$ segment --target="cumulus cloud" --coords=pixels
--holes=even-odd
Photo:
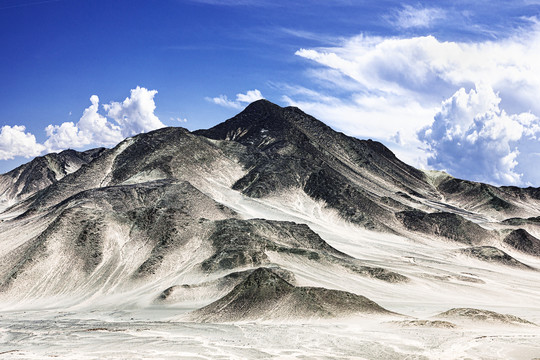
[[[218,105],[235,109],[241,109],[242,105],[237,102],[227,99],[229,98],[225,95],[218,95],[220,96],[211,98],[207,97],[206,100]]]
[[[246,105],[250,103],[264,98],[260,91],[257,89],[253,89],[255,90],[250,90],[245,94],[240,93],[236,95],[236,100],[231,100],[225,95],[221,95],[217,97],[211,98],[206,98],[206,100],[214,103],[218,105],[235,109],[239,110],[243,109]]]
[[[263,97],[260,91],[256,89],[248,91],[246,94],[237,94],[236,97],[237,102],[244,103],[250,103],[258,100],[263,99]]]
[[[160,128],[165,126],[154,113],[156,106],[153,98],[157,94],[157,90],[150,90],[138,86],[131,90],[131,96],[126,98],[122,103],[114,102],[103,106],[107,112],[107,116],[113,119],[120,126],[121,132],[124,137],[128,137],[142,132],[146,132]]]
[[[498,41],[466,42],[441,41],[432,36],[426,36],[407,38],[390,38],[361,35],[353,37],[334,47],[297,50],[296,55],[331,69],[355,81],[361,90],[379,91],[401,95],[421,95],[432,101],[443,92],[447,92],[449,96],[460,87],[483,83],[499,91],[504,102],[513,107],[519,106],[529,108],[532,104],[534,112],[540,112],[540,103],[534,100],[536,90],[540,89],[540,26],[534,23],[528,31],[523,30],[512,36]],[[325,79],[339,81],[339,77],[334,79]]]
[[[40,155],[45,151],[56,152],[69,148],[81,148],[91,146],[113,146],[128,136],[157,129],[165,126],[154,113],[155,107],[154,96],[158,94],[156,90],[150,90],[140,87],[131,90],[131,95],[122,102],[113,102],[102,106],[107,115],[99,114],[99,97],[93,94],[90,98],[91,105],[85,109],[78,122],[65,122],[58,125],[50,124],[44,129],[47,137],[43,144],[38,143],[34,135],[27,132],[25,126],[2,126],[0,134],[0,160],[7,160],[20,156],[28,158]],[[178,121],[188,121],[179,117]]]
[[[443,19],[445,15],[443,10],[436,8],[426,8],[419,6],[415,7],[410,5],[403,5],[402,9],[395,12],[395,13],[388,17],[388,20],[396,26],[403,29],[412,28],[426,28],[431,26],[436,20]]]
[[[68,148],[80,148],[92,144],[103,146],[111,146],[121,141],[123,138],[120,127],[111,123],[102,115],[98,113],[99,107],[99,98],[95,94],[90,97],[91,105],[84,111],[82,116],[77,124],[70,122],[65,122],[60,125],[48,125],[45,130],[48,137],[44,144],[48,151],[59,151]]]
[[[27,132],[25,126],[12,126],[4,125],[0,131],[0,160],[10,160],[17,156],[22,156],[28,158],[40,155],[45,150],[45,146],[36,142],[35,136]]]
[[[436,168],[444,169],[456,176],[473,180],[501,184],[522,184],[522,175],[515,170],[520,153],[518,146],[518,141],[536,141],[536,136],[540,131],[540,120],[530,113],[508,114],[499,107],[501,100],[491,87],[480,85],[476,89],[472,89],[467,93],[464,88],[459,89],[453,96],[443,102],[441,109],[436,115],[433,124],[419,131],[419,138],[427,143],[431,154],[428,160],[428,164]]]
[[[131,95],[122,102],[112,102],[102,106],[106,112],[106,116],[99,113],[99,99],[97,95],[92,95],[90,99],[91,105],[84,110],[83,114],[78,122],[65,122],[59,125],[50,125],[46,127],[47,139],[44,144],[48,151],[60,151],[67,148],[81,148],[89,145],[98,146],[113,146],[127,137],[143,132],[154,130],[165,126],[154,113],[156,106],[154,100],[157,91],[144,88],[139,86],[131,90]]]
[[[540,184],[540,176],[518,165],[527,155],[523,152],[538,151],[537,143],[524,146],[522,139],[531,133],[536,125],[526,125],[527,120],[536,124],[536,114],[540,114],[540,103],[536,98],[540,90],[540,25],[531,20],[530,27],[516,30],[514,34],[499,40],[468,42],[442,41],[432,36],[422,36],[403,38],[360,35],[348,39],[331,47],[299,49],[295,55],[310,61],[313,65],[306,73],[311,81],[317,86],[320,97],[310,95],[306,92],[286,91],[286,101],[292,104],[300,104],[323,120],[352,135],[375,138],[386,143],[404,160],[419,167],[437,167],[443,164],[434,160],[427,161],[431,153],[426,153],[422,143],[428,139],[418,137],[418,132],[433,123],[435,115],[441,117],[441,102],[451,97],[461,88],[488,94],[483,89],[492,89],[498,100],[492,99],[488,102],[500,112],[492,110],[493,117],[484,121],[484,126],[490,126],[494,129],[501,123],[506,132],[514,128],[506,123],[512,118],[512,124],[517,121],[523,126],[522,138],[517,141],[508,139],[509,148],[504,151],[507,156],[504,160],[506,168],[499,164],[496,176],[486,173],[483,179],[498,183],[534,182]],[[482,141],[500,141],[501,137],[485,136]],[[457,114],[447,120],[459,123],[467,120],[459,119]],[[486,114],[487,110],[474,108],[475,114]],[[488,127],[476,130],[478,134],[486,134]],[[340,100],[327,101],[328,97]]]

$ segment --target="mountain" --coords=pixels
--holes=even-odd
[[[386,147],[377,141],[357,139],[335,131],[296,107],[281,107],[262,99],[251,104],[238,115],[209,129],[192,132],[182,128],[165,128],[126,139],[111,149],[96,149],[80,152],[69,150],[40,157],[0,177],[2,200],[9,205],[0,215],[0,301],[6,308],[31,306],[37,302],[65,308],[86,307],[156,308],[192,310],[183,320],[210,322],[344,318],[352,315],[376,319],[381,316],[398,318],[435,306],[438,313],[466,304],[472,308],[494,305],[510,308],[528,298],[528,309],[540,310],[540,294],[538,290],[540,189],[534,188],[498,187],[456,179],[442,172],[417,170],[401,161]],[[436,324],[430,320],[408,320],[403,324]]]
[[[252,197],[264,197],[273,193],[293,188],[299,188],[314,199],[323,201],[339,211],[340,215],[349,221],[374,229],[387,229],[387,222],[392,221],[392,207],[380,202],[382,196],[389,196],[389,202],[394,194],[400,192],[416,194],[421,196],[434,195],[432,187],[427,183],[424,173],[403,163],[387,148],[378,142],[359,140],[334,131],[323,123],[293,107],[282,108],[265,100],[261,100],[250,105],[241,113],[235,117],[210,129],[197,131],[194,133],[213,139],[237,142],[247,148],[249,155],[239,158],[242,165],[249,170],[246,175],[236,181],[232,188]],[[398,206],[406,206],[397,201]]]
[[[66,150],[59,153],[53,153],[40,157],[34,159],[28,163],[20,166],[13,170],[5,174],[0,175],[0,203],[12,203],[26,198],[58,181],[67,175],[77,171],[82,166],[90,162],[101,155],[105,150],[103,147],[82,152],[71,150]]]
[[[225,321],[234,321],[267,318],[273,319],[288,318],[321,318],[343,316],[350,316],[355,313],[382,314],[386,315],[391,313],[367,298],[346,292],[321,288],[298,287],[291,284],[270,269],[258,268],[251,273],[246,279],[239,284],[228,294],[219,300],[205,307],[194,312],[192,316],[195,320],[208,322]]]

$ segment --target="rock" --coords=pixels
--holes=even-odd
[[[523,229],[517,229],[508,234],[504,239],[503,242],[517,250],[527,254],[536,256],[540,256],[540,240],[533,236]]]
[[[459,250],[462,253],[480,260],[485,261],[492,263],[496,263],[508,266],[530,269],[533,269],[527,265],[520,262],[503,251],[495,247],[489,246],[480,246],[476,247],[472,247]]]
[[[408,230],[418,232],[429,235],[433,235],[442,237],[459,242],[467,244],[478,244],[492,237],[492,235],[489,231],[470,221],[454,213],[444,212],[428,213],[418,210],[406,211],[396,213],[396,217],[403,225]]]
[[[474,321],[476,323],[497,323],[519,325],[535,325],[534,323],[516,316],[507,314],[502,314],[492,311],[470,308],[454,308],[435,316],[438,318]]]
[[[206,322],[224,322],[260,319],[307,319],[330,318],[355,314],[369,314],[388,315],[393,314],[367,298],[347,292],[320,288],[296,287],[286,281],[269,268],[260,268],[251,273],[247,279],[236,286],[229,294],[209,305],[192,313],[191,320]]]

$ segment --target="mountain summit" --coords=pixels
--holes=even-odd
[[[389,190],[393,193],[399,192],[429,194],[436,196],[424,173],[400,161],[390,150],[380,143],[370,140],[359,140],[335,131],[320,121],[294,107],[282,108],[266,100],[260,100],[250,105],[238,115],[208,130],[200,130],[195,133],[212,139],[237,142],[249,149],[249,155],[242,158],[241,163],[250,171],[235,183],[233,188],[251,197],[265,197],[275,192],[299,188],[316,200],[324,201],[330,206],[338,210],[342,216],[348,220],[368,227],[382,229],[388,227],[382,223],[391,222],[391,210],[380,204],[379,198],[387,195]]]

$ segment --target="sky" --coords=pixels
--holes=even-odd
[[[251,102],[263,97],[281,106],[297,106],[335,129],[357,138],[378,140],[390,148],[399,158],[418,168],[443,170],[456,177],[499,185],[540,186],[540,85],[540,0],[488,1],[445,1],[261,0],[0,0],[0,172],[6,172],[35,157],[69,148],[83,150],[100,146],[112,147],[124,138],[166,126],[181,126],[191,130],[211,127],[237,114]]]

